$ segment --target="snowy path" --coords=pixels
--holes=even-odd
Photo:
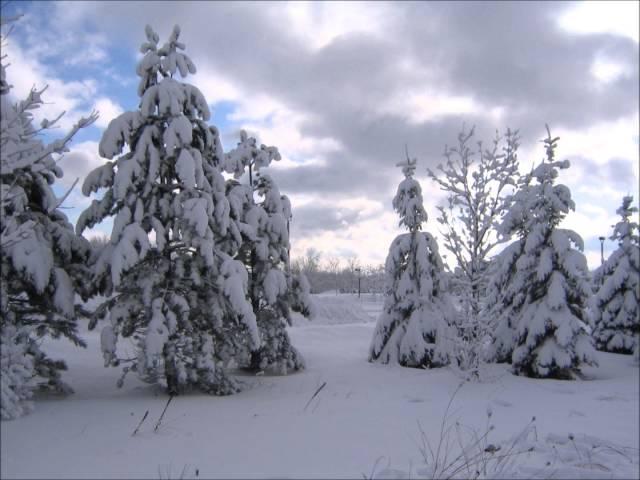
[[[314,325],[291,328],[292,342],[301,350],[308,363],[307,371],[289,376],[244,377],[253,387],[233,397],[211,397],[195,393],[174,398],[157,433],[152,430],[168,398],[131,377],[122,389],[116,389],[117,369],[104,369],[98,353],[98,332],[86,333],[90,348],[70,352],[68,379],[77,392],[64,400],[49,398],[40,400],[33,415],[1,424],[2,478],[105,478],[112,477],[165,478],[195,478],[196,468],[199,478],[296,477],[362,478],[362,474],[369,476],[378,457],[383,457],[376,471],[388,466],[414,475],[420,465],[418,419],[432,440],[436,440],[444,409],[459,381],[449,369],[427,371],[368,364],[366,355],[374,324]],[[503,366],[495,366],[496,379],[488,383],[464,385],[452,407],[463,424],[481,428],[485,423],[487,406],[492,407],[496,428],[491,437],[496,442],[520,431],[535,414],[540,438],[550,434],[593,435],[629,447],[638,448],[638,368],[629,366],[629,356],[600,354],[601,368],[588,371],[596,380],[568,382],[524,379],[510,375]],[[135,438],[130,435],[148,408],[149,416]],[[305,405],[323,381],[326,385],[304,411]],[[69,347],[61,343],[49,349],[55,354]]]

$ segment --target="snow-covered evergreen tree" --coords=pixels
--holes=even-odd
[[[109,216],[115,216],[110,242],[93,261],[94,277],[99,292],[110,298],[97,309],[91,327],[102,317],[108,320],[101,337],[105,366],[125,363],[124,372],[135,371],[143,380],[164,385],[172,395],[193,387],[212,394],[228,394],[238,390],[238,384],[225,373],[224,364],[232,360],[242,344],[259,345],[259,336],[254,315],[246,295],[248,281],[246,268],[221,246],[228,236],[230,210],[222,174],[223,154],[216,129],[207,125],[210,114],[206,100],[198,89],[175,78],[195,73],[195,65],[182,51],[185,47],[178,39],[181,30],[175,26],[167,44],[158,49],[158,36],[150,27],[146,28],[147,41],[140,47],[143,54],[136,71],[141,78],[138,93],[141,98],[138,110],[124,113],[111,121],[100,142],[100,156],[110,160],[89,174],[83,186],[85,196],[104,188],[104,195],[83,212],[77,224],[78,233]],[[120,359],[116,351],[119,338],[133,338],[136,349],[134,358]]]
[[[522,307],[526,299],[527,293],[525,282],[526,276],[517,274],[517,263],[523,254],[525,245],[524,238],[527,232],[527,206],[518,200],[527,196],[533,177],[531,173],[519,177],[517,190],[505,199],[510,206],[495,227],[497,233],[502,239],[517,238],[491,260],[487,273],[487,289],[481,313],[486,328],[490,333],[491,342],[484,354],[487,361],[492,362],[511,362],[512,353],[517,341],[517,322]]]
[[[249,293],[260,333],[262,342],[259,348],[248,349],[244,360],[240,360],[241,365],[256,371],[273,369],[281,373],[304,368],[304,359],[292,345],[285,326],[291,323],[291,311],[300,311],[306,316],[312,316],[314,307],[309,294],[309,286],[303,274],[292,275],[289,266],[289,224],[291,217],[291,207],[289,199],[281,194],[272,177],[260,172],[261,168],[268,167],[271,162],[280,158],[277,148],[262,145],[258,149],[256,139],[241,131],[241,138],[236,148],[226,154],[226,171],[238,178],[249,172],[249,184],[242,184],[235,180],[228,181],[228,195],[231,206],[231,214],[241,238],[237,257],[244,263],[249,272]],[[262,201],[254,202],[254,188]]]
[[[615,226],[613,234],[610,238],[619,242],[618,249],[613,252],[603,265],[597,279],[599,288],[594,298],[592,311],[594,328],[593,334],[597,349],[610,352],[632,354],[637,345],[640,337],[640,244],[638,234],[638,223],[631,218],[637,216],[638,208],[632,206],[633,196],[625,196],[617,212],[622,218]]]
[[[435,239],[429,233],[420,231],[427,218],[420,185],[413,177],[416,166],[416,159],[410,160],[407,155],[407,160],[397,165],[402,167],[405,178],[399,185],[392,205],[400,217],[400,226],[406,227],[410,232],[396,237],[392,243],[386,260],[385,299],[383,310],[378,320],[369,351],[369,360],[384,363],[398,363],[406,367],[428,368],[446,365],[450,362],[449,326],[454,320],[454,311],[449,299],[443,272],[444,268]]]
[[[516,275],[517,269],[516,264],[524,250],[524,243],[520,240],[516,240],[491,260],[489,271],[489,277],[486,297],[483,308],[482,316],[485,320],[487,329],[491,332],[491,343],[485,355],[486,360],[501,363],[510,361],[516,341],[516,320],[526,297],[526,287],[520,283],[524,280],[523,276]]]
[[[509,202],[508,189],[516,185],[518,169],[518,157],[519,139],[517,131],[507,130],[503,147],[501,137],[497,134],[490,149],[484,148],[482,142],[477,142],[477,151],[469,145],[475,133],[473,128],[468,132],[463,130],[458,136],[458,146],[445,148],[446,163],[438,165],[439,175],[427,168],[427,174],[448,194],[446,207],[438,207],[440,214],[437,220],[444,228],[445,247],[453,254],[458,266],[453,275],[454,289],[459,293],[461,312],[458,319],[457,362],[461,369],[477,376],[479,367],[485,355],[484,344],[490,332],[489,323],[483,313],[488,281],[489,255],[496,245],[505,240],[495,232],[495,223],[505,211]]]
[[[0,333],[0,419],[5,420],[14,419],[30,412],[34,408],[31,400],[34,383],[34,356],[30,353],[29,345],[31,341],[28,337],[28,329],[3,322]]]
[[[517,311],[506,312],[512,319],[511,327],[515,329],[515,343],[512,356],[513,373],[536,377],[573,378],[582,364],[596,365],[595,353],[590,336],[587,331],[585,307],[590,294],[586,259],[581,252],[583,245],[581,237],[573,231],[559,228],[559,224],[570,210],[575,208],[569,189],[565,185],[555,184],[559,169],[569,168],[569,161],[556,161],[554,157],[558,139],[549,135],[544,141],[546,149],[546,159],[531,172],[531,181],[514,195],[512,206],[503,221],[502,229],[506,232],[520,232],[522,250],[515,263],[516,270],[505,296],[518,295],[518,300],[511,300]]]
[[[75,234],[73,227],[59,208],[63,200],[56,197],[51,185],[64,174],[57,162],[78,130],[91,124],[98,116],[94,113],[80,121],[62,138],[45,145],[38,137],[43,131],[53,127],[62,115],[52,121],[42,120],[39,128],[33,125],[33,112],[43,104],[42,95],[47,87],[40,90],[32,89],[27,98],[14,104],[9,99],[10,86],[4,63],[0,69],[0,337],[2,347],[0,357],[0,373],[2,377],[1,406],[3,419],[14,418],[29,410],[28,399],[34,386],[46,387],[61,392],[71,392],[70,388],[61,380],[60,371],[66,369],[64,361],[50,359],[40,347],[43,338],[64,336],[77,345],[86,346],[78,336],[76,321],[82,313],[80,306],[75,304],[76,293],[86,299],[88,295],[85,264],[90,254],[89,242]]]

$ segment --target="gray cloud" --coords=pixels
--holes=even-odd
[[[292,227],[295,233],[305,236],[321,231],[328,230],[337,230],[345,228],[362,219],[362,215],[357,210],[342,208],[337,208],[327,205],[307,205],[300,207],[294,207],[293,212]]]
[[[304,136],[336,139],[343,149],[324,155],[325,166],[310,165],[274,172],[283,193],[308,193],[322,195],[362,194],[389,206],[389,193],[402,176],[392,166],[404,156],[404,144],[408,145],[412,156],[418,156],[420,169],[440,163],[445,143],[453,143],[463,123],[478,126],[478,137],[490,141],[496,128],[520,128],[524,147],[534,147],[542,154],[537,141],[544,136],[544,125],[578,129],[638,112],[638,43],[624,37],[608,34],[572,35],[558,28],[556,20],[571,4],[562,2],[400,2],[388,5],[393,14],[387,17],[383,35],[356,33],[340,36],[317,51],[296,36],[281,13],[285,3],[223,2],[113,2],[81,4],[59,5],[59,9],[85,10],[84,17],[94,32],[107,32],[120,51],[135,51],[144,39],[144,24],[152,24],[164,41],[174,23],[181,25],[187,52],[198,66],[216,72],[241,91],[265,93],[295,111],[312,114],[301,127]],[[499,124],[486,113],[445,115],[418,125],[409,121],[409,115],[383,113],[380,108],[390,99],[433,90],[456,96],[469,97],[488,110],[497,106],[505,109]],[[627,72],[603,86],[591,74],[592,63],[600,56],[625,65]],[[301,222],[297,228],[307,232],[333,228],[338,220],[327,211],[306,212],[317,219]],[[600,173],[617,186],[632,173],[628,160],[614,159]],[[412,68],[404,66],[410,59]]]
[[[581,183],[590,185],[599,186],[603,184],[607,184],[621,191],[621,197],[625,190],[631,188],[632,192],[638,187],[635,184],[632,160],[614,157],[609,159],[605,162],[597,162],[593,159],[580,156],[574,156],[569,158],[572,165],[578,168],[581,173]]]
[[[349,158],[339,154],[331,156],[331,162],[326,165],[303,165],[292,168],[275,170],[271,173],[277,181],[282,193],[308,193],[312,192],[330,195],[334,200],[345,195],[366,195],[375,192],[384,193],[390,182],[383,169],[370,168],[364,161],[357,158]],[[388,166],[395,165],[391,161],[387,161]]]
[[[608,175],[608,179],[615,187],[624,188],[629,188],[630,184],[632,188],[637,188],[637,185],[632,185],[634,174],[632,164],[628,159],[612,158],[607,163]]]
[[[477,123],[489,124],[491,128],[511,125],[527,133],[542,132],[545,121],[557,126],[580,127],[638,111],[638,44],[629,39],[607,34],[573,36],[559,29],[554,20],[571,4],[555,2],[402,2],[395,4],[383,37],[355,33],[341,36],[319,51],[312,51],[286,28],[278,12],[283,5],[246,2],[232,3],[181,2],[179,9],[174,2],[144,2],[145,19],[131,13],[140,7],[128,2],[110,2],[106,4],[91,4],[101,22],[124,32],[123,38],[134,47],[142,41],[144,23],[148,22],[165,35],[175,22],[182,26],[184,40],[197,65],[208,64],[242,89],[268,93],[294,109],[314,113],[315,120],[306,125],[305,133],[330,136],[339,140],[351,154],[383,166],[398,154],[396,145],[408,140],[413,144],[436,144],[432,150],[440,152],[446,138],[454,138],[463,118],[446,118],[420,126],[410,125],[405,118],[380,115],[374,108],[392,94],[428,86],[445,89],[449,94],[470,96],[483,105],[507,107],[506,115],[500,125],[491,125],[491,119],[479,117]],[[589,70],[597,55],[604,55],[629,66],[631,72],[599,90]],[[419,68],[409,71],[398,66],[406,56],[413,57]],[[467,114],[467,123],[473,123]]]
[[[103,164],[106,160],[100,158],[97,153],[97,143],[95,153],[90,153],[83,149],[77,149],[65,154],[59,161],[60,165],[64,172],[64,175],[60,181],[60,184],[67,187],[73,184],[77,178],[79,181],[77,189],[80,190],[84,179],[89,172]]]

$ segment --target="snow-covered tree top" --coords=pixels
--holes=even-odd
[[[541,226],[546,232],[559,224],[569,211],[575,209],[575,205],[571,197],[571,192],[567,186],[560,184],[554,185],[560,170],[569,168],[570,164],[569,160],[555,161],[555,151],[559,137],[552,138],[547,125],[548,136],[544,141],[546,153],[546,158],[527,175],[523,177],[520,188],[512,198],[511,207],[504,217],[499,229],[501,234],[507,236],[517,232],[528,233]],[[537,184],[531,184],[535,180]]]
[[[225,155],[225,171],[234,175],[235,179],[240,177],[244,174],[246,167],[251,167],[257,171],[261,168],[269,166],[272,161],[279,161],[281,157],[277,148],[273,146],[267,146],[263,144],[257,147],[257,140],[253,137],[249,137],[245,130],[240,130],[240,141],[235,148]]]
[[[111,159],[120,154],[125,143],[131,145],[139,129],[150,125],[160,119],[169,123],[169,128],[163,140],[169,150],[173,147],[186,146],[192,142],[193,128],[200,120],[206,122],[210,117],[210,111],[205,98],[198,88],[178,81],[173,77],[178,70],[182,77],[196,72],[195,65],[185,54],[177,51],[186,47],[178,40],[180,28],[175,26],[168,42],[158,49],[158,36],[149,25],[145,30],[147,41],[142,44],[140,51],[145,55],[138,64],[136,72],[141,78],[138,90],[140,101],[139,110],[125,112],[110,122],[99,144],[99,152],[102,157]],[[147,143],[153,138],[159,136],[160,132],[147,129]]]
[[[413,178],[417,163],[417,159],[410,159],[407,154],[406,160],[397,164],[397,166],[402,168],[405,179],[399,184],[396,195],[393,199],[393,206],[400,216],[400,220],[399,225],[404,225],[412,232],[421,229],[422,223],[427,221],[428,217],[423,205],[423,200],[420,183]]]
[[[271,177],[266,174],[258,174],[258,177],[256,181],[256,186],[258,190],[258,194],[264,197],[263,207],[267,213],[272,214],[278,213],[284,215],[284,207],[282,201],[282,197],[277,186]]]
[[[622,205],[615,212],[622,217],[622,220],[615,225],[613,234],[610,238],[613,240],[618,240],[622,245],[629,242],[637,244],[639,243],[639,238],[637,233],[639,226],[637,222],[631,221],[631,217],[638,212],[638,207],[632,207],[633,196],[625,196],[622,201]]]
[[[150,87],[158,83],[158,74],[162,74],[162,77],[173,76],[178,69],[182,77],[186,77],[189,73],[193,74],[197,71],[194,64],[188,56],[178,50],[185,50],[185,45],[178,41],[180,33],[180,27],[175,25],[168,41],[159,49],[157,48],[159,36],[148,24],[145,28],[145,33],[148,40],[140,46],[140,52],[145,55],[138,64],[136,72],[141,78],[138,90],[138,95],[142,97],[145,91]]]
[[[397,163],[396,166],[401,167],[402,171],[406,178],[410,178],[414,175],[417,165],[417,158],[411,159],[407,156],[405,161]]]

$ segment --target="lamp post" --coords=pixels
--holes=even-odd
[[[362,268],[359,267],[355,268],[356,273],[357,271],[358,277],[358,298],[360,298],[361,294],[361,269]]]
[[[601,243],[601,265],[603,265],[604,261],[604,252],[603,254],[604,243],[605,237],[604,236],[600,236],[599,239]]]

